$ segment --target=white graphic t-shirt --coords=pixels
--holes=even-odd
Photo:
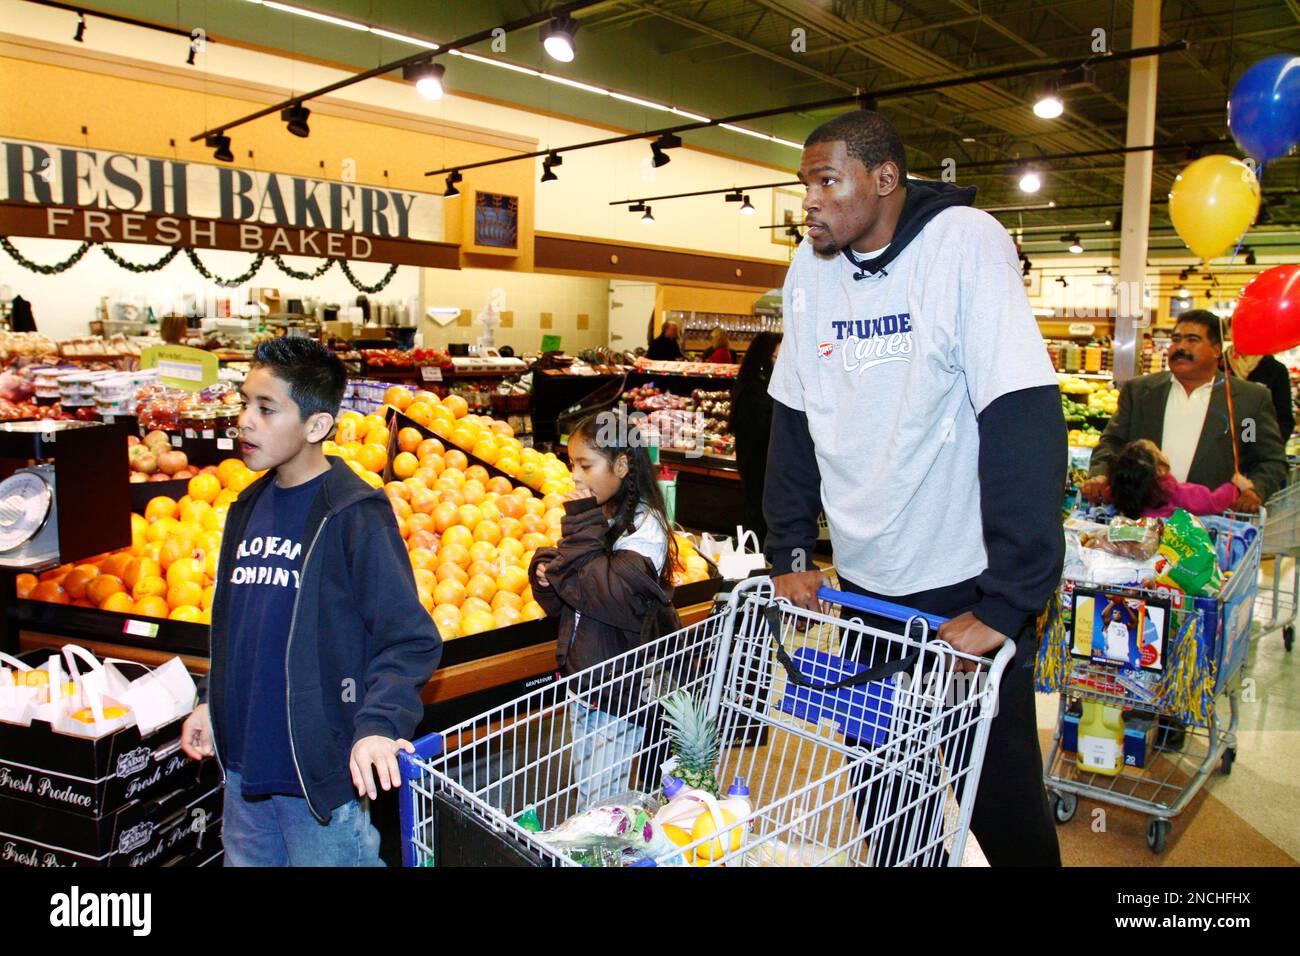
[[[768,391],[774,399],[807,415],[821,477],[821,500],[830,527],[836,569],[855,584],[885,595],[903,595],[957,583],[980,574],[987,566],[980,511],[978,415],[996,398],[1021,389],[1056,384],[1056,378],[1026,297],[1016,249],[1005,229],[988,214],[970,207],[951,207],[938,213],[882,272],[855,280],[856,270],[843,255],[820,258],[806,240],[799,246],[784,283],[784,338]],[[790,460],[779,466],[798,470],[802,463]]]

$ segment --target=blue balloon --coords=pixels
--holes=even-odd
[[[1278,55],[1262,60],[1251,67],[1240,77],[1232,91],[1228,104],[1228,125],[1236,142],[1245,153],[1262,163],[1284,156],[1300,141],[1300,56]]]

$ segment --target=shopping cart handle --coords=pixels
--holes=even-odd
[[[861,595],[835,590],[824,586],[818,589],[818,600],[847,607],[904,623],[914,618],[922,618],[935,632],[949,619],[926,613],[900,605]]]

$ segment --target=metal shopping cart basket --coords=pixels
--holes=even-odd
[[[1300,463],[1292,459],[1287,487],[1276,493],[1267,503],[1267,519],[1263,528],[1262,558],[1271,560],[1271,581],[1260,588],[1261,596],[1269,595],[1267,620],[1259,623],[1259,637],[1281,630],[1286,651],[1290,652],[1293,648],[1296,617],[1300,607],[1300,575],[1297,571],[1296,560],[1300,555],[1300,480]],[[1283,569],[1286,558],[1291,559],[1289,567]],[[1290,585],[1288,590],[1283,580],[1289,577]]]
[[[1217,596],[1188,598],[1175,591],[1099,585],[1093,582],[1065,580],[1062,585],[1060,608],[1064,627],[1049,630],[1044,640],[1064,640],[1064,664],[1060,686],[1060,708],[1052,748],[1046,762],[1045,780],[1057,822],[1066,823],[1074,816],[1079,796],[1148,814],[1147,842],[1155,854],[1164,850],[1172,819],[1183,811],[1216,769],[1228,775],[1236,755],[1237,703],[1252,634],[1252,617],[1257,591],[1265,515],[1232,514],[1201,518],[1214,539],[1220,566],[1232,571]],[[1099,599],[1132,598],[1169,607],[1167,658],[1160,673],[1090,658],[1070,646],[1079,640],[1071,615],[1072,597],[1086,590]],[[1066,730],[1075,715],[1071,709],[1085,701],[1148,715],[1153,725],[1148,738],[1152,748],[1134,747],[1141,755],[1125,752],[1124,764],[1115,775],[1092,772],[1080,766],[1079,749],[1066,750]],[[1179,674],[1191,673],[1206,703],[1203,715],[1193,718],[1174,702],[1169,683]],[[1208,650],[1203,659],[1174,661],[1179,649],[1194,646],[1174,641],[1188,636],[1200,638],[1195,647]],[[1040,659],[1039,688],[1045,689]],[[1177,671],[1184,664],[1195,669]]]
[[[767,577],[742,582],[711,616],[595,668],[573,675],[416,743],[416,755],[401,754],[404,865],[576,865],[574,857],[548,840],[547,832],[580,811],[579,792],[592,804],[623,790],[657,791],[669,744],[658,702],[680,690],[706,702],[719,727],[718,781],[744,776],[752,793],[753,815],[719,831],[712,865],[960,865],[1001,676],[1015,650],[1009,641],[992,660],[958,653],[934,636],[943,619],[822,588],[821,600],[877,615],[873,625],[776,602]],[[572,721],[573,695],[596,696],[631,689],[635,703],[626,718],[640,730],[615,740],[604,727],[585,735]],[[605,769],[581,776],[574,769],[591,746],[618,747]],[[710,840],[703,837],[645,862],[679,866]],[[769,731],[758,744],[755,727]]]

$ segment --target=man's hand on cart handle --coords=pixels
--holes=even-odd
[[[1250,488],[1241,491],[1233,506],[1233,510],[1245,513],[1257,513],[1262,504],[1262,500],[1252,485]]]
[[[938,634],[939,639],[946,642],[956,650],[972,656],[986,657],[997,651],[1009,637],[983,623],[971,612],[966,612],[945,622],[940,626]],[[956,659],[955,666],[956,671],[974,671],[976,667],[975,663],[962,659]]]
[[[1099,475],[1088,479],[1083,483],[1080,489],[1083,495],[1093,504],[1103,504],[1107,502],[1109,487],[1108,477],[1104,475]]]
[[[397,757],[398,750],[404,750],[408,753],[416,753],[412,743],[403,739],[394,740],[380,735],[371,735],[358,740],[352,748],[350,762],[352,780],[360,798],[367,797],[372,800],[377,798],[376,777],[383,790],[387,791],[399,787],[401,777]]]
[[[193,760],[200,760],[214,755],[215,751],[213,744],[208,705],[203,703],[196,706],[184,722],[181,733],[181,746],[184,753]]]
[[[773,576],[772,581],[777,599],[784,598],[797,607],[807,610],[829,613],[828,607],[818,599],[817,592],[821,586],[831,586],[828,578],[821,570],[802,571]]]

